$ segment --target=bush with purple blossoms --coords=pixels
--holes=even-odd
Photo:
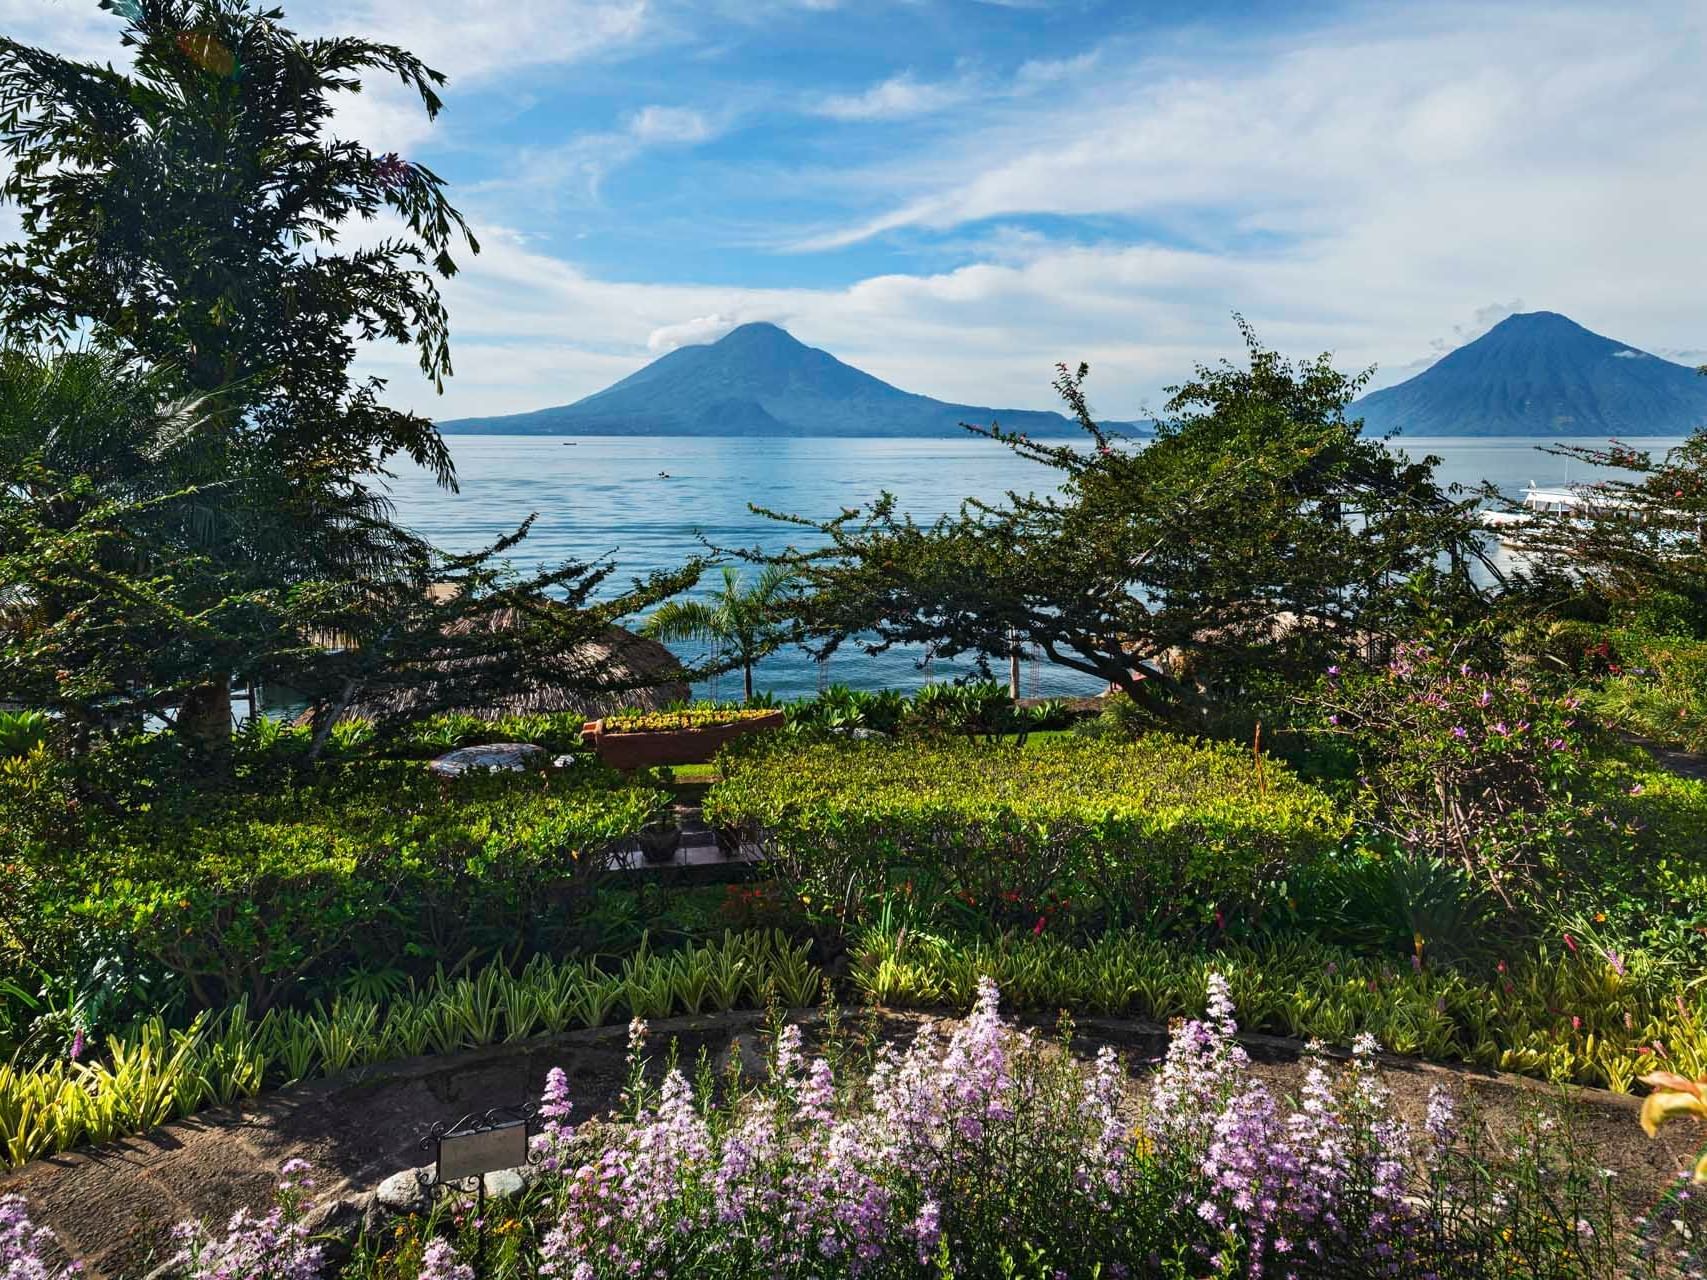
[[[221,1234],[193,1221],[180,1224],[172,1235],[179,1249],[171,1261],[174,1273],[192,1280],[313,1280],[322,1273],[324,1259],[321,1246],[311,1239],[301,1213],[313,1182],[307,1177],[308,1165],[301,1159],[290,1159],[282,1166],[275,1203],[263,1214],[246,1207],[235,1210]]]
[[[618,1116],[573,1124],[568,1077],[553,1071],[546,1087],[538,1146],[546,1171],[481,1275],[553,1280],[882,1280],[1248,1277],[1275,1280],[1493,1280],[1666,1280],[1702,1274],[1705,1219],[1683,1185],[1643,1216],[1632,1218],[1558,1118],[1545,1114],[1524,1130],[1514,1156],[1495,1158],[1440,1091],[1416,1131],[1397,1119],[1366,1040],[1338,1070],[1317,1055],[1307,1063],[1297,1099],[1285,1099],[1256,1077],[1239,1045],[1228,983],[1211,976],[1207,1018],[1177,1024],[1164,1060],[1140,1090],[1110,1048],[1084,1064],[1069,1052],[1070,1027],[1058,1043],[1004,1023],[988,980],[969,1019],[946,1029],[926,1023],[905,1049],[879,1048],[868,1072],[838,1082],[829,1057],[809,1053],[797,1026],[778,1033],[768,1080],[756,1090],[719,1100],[706,1072],[694,1084],[672,1066],[658,1085],[647,1084],[641,1060],[645,1025],[634,1025],[631,1085]],[[205,1280],[312,1280],[323,1264],[298,1215],[306,1180],[287,1165],[278,1207],[262,1217],[240,1210],[222,1236],[185,1226],[174,1273]],[[458,1224],[464,1246],[476,1224],[447,1197],[430,1216],[357,1247],[344,1280],[474,1280],[470,1254],[436,1232]],[[7,1280],[65,1280],[39,1260],[48,1242],[29,1225],[17,1200],[0,1200],[0,1253]]]
[[[1347,739],[1356,754],[1367,818],[1410,850],[1454,860],[1509,903],[1531,890],[1547,844],[1586,817],[1569,806],[1565,790],[1583,774],[1585,725],[1573,698],[1548,696],[1524,677],[1480,668],[1454,648],[1411,642],[1400,644],[1384,668],[1354,672],[1330,668],[1315,696],[1324,732]]]
[[[880,1048],[869,1071],[838,1081],[827,1057],[808,1054],[798,1027],[779,1033],[768,1083],[741,1098],[720,1103],[673,1068],[654,1089],[636,1072],[622,1117],[571,1125],[567,1078],[554,1071],[546,1089],[541,1154],[552,1171],[535,1216],[540,1248],[522,1271],[563,1280],[667,1277],[1220,1276],[1304,1277],[1684,1276],[1699,1262],[1685,1233],[1702,1228],[1692,1205],[1677,1200],[1639,1231],[1576,1152],[1549,1138],[1547,1120],[1511,1174],[1499,1173],[1445,1093],[1434,1095],[1420,1131],[1399,1122],[1374,1064],[1374,1041],[1361,1041],[1344,1069],[1313,1056],[1294,1101],[1255,1079],[1237,1039],[1227,982],[1211,976],[1208,1017],[1177,1024],[1165,1059],[1140,1091],[1110,1048],[1083,1064],[1060,1043],[1003,1023],[988,979],[968,1020],[946,1031],[927,1023],[905,1049]]]

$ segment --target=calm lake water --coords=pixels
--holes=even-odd
[[[887,489],[921,523],[954,509],[965,496],[996,498],[1012,488],[1030,492],[1053,475],[986,440],[675,438],[575,438],[524,436],[449,436],[461,482],[460,494],[443,493],[421,472],[404,472],[392,485],[402,520],[450,551],[470,551],[496,540],[533,512],[538,516],[531,536],[512,556],[523,569],[568,558],[614,560],[620,579],[674,564],[703,549],[701,537],[716,545],[780,549],[801,532],[750,513],[747,503],[821,519],[865,503]],[[1486,479],[1514,492],[1531,480],[1541,485],[1596,478],[1588,470],[1542,452],[1531,439],[1418,438],[1399,442],[1414,457],[1432,453],[1443,458],[1438,473],[1444,483],[1476,484]],[[784,698],[810,694],[826,681],[867,688],[908,687],[959,673],[942,661],[922,670],[919,652],[894,652],[874,658],[850,650],[820,667],[798,649],[767,657],[758,670],[757,683]],[[1097,683],[1074,672],[1028,662],[1023,673],[1027,693],[1043,696],[1096,691]],[[738,673],[695,691],[702,696],[739,697]],[[1656,438],[1625,443],[1659,452],[1679,441]],[[1600,438],[1571,443],[1605,444]]]

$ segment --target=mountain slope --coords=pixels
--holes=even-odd
[[[901,390],[802,343],[774,324],[754,323],[737,328],[713,344],[677,348],[615,384],[572,404],[508,416],[464,419],[440,424],[446,433],[609,435],[926,436],[959,435],[959,423],[991,424],[1036,435],[1077,434],[1078,425],[1059,413],[1023,410],[1003,410],[943,402]]]
[[[1411,379],[1361,398],[1351,408],[1373,433],[1400,430],[1410,435],[1536,435],[1540,436],[1683,435],[1707,424],[1707,376],[1592,332],[1556,312],[1515,314]]]

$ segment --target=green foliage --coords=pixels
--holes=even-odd
[[[1629,957],[1599,952],[1574,935],[1502,960],[1485,981],[1463,970],[1361,957],[1351,951],[1294,938],[1201,951],[1143,934],[1111,931],[1084,945],[1025,933],[986,940],[912,930],[871,929],[855,945],[852,981],[866,998],[889,1007],[932,1007],[969,1000],[981,975],[992,977],[1015,1009],[1142,1017],[1163,1024],[1176,1017],[1202,1017],[1208,973],[1225,974],[1245,1029],[1346,1046],[1365,1032],[1394,1052],[1627,1091],[1641,1072],[1660,1067],[1692,1076],[1707,1065],[1707,1011],[1700,994],[1665,976],[1645,973]]]
[[[992,680],[974,680],[961,683],[928,683],[909,695],[899,690],[860,691],[836,684],[815,697],[786,705],[787,728],[792,734],[818,737],[864,729],[891,736],[942,737],[979,736],[992,740],[1009,735],[1024,737],[1033,732],[1067,727],[1072,715],[1060,700],[1047,700],[1027,706],[1016,706],[1006,687]]]
[[[779,876],[828,920],[854,923],[898,871],[936,877],[946,894],[1002,920],[1032,921],[1050,899],[1070,899],[1082,917],[1192,927],[1256,911],[1267,888],[1292,865],[1310,859],[1335,842],[1344,829],[1327,800],[1280,768],[1237,749],[1155,738],[1127,744],[1065,738],[1023,748],[965,743],[806,742],[721,756],[724,774],[705,800],[706,821],[756,835]]]
[[[1588,683],[1588,709],[1609,726],[1694,752],[1707,751],[1707,641],[1667,632],[1601,626],[1583,622],[1558,624],[1549,629],[1543,642],[1546,654]]]
[[[1552,451],[1613,477],[1595,482],[1591,501],[1571,512],[1535,516],[1514,531],[1525,561],[1535,566],[1534,576],[1566,585],[1573,603],[1595,607],[1635,629],[1707,639],[1707,447],[1707,431],[1700,431],[1662,457],[1615,442],[1603,447],[1560,446]]]
[[[1509,903],[1536,893],[1544,867],[1569,860],[1568,846],[1579,824],[1593,817],[1570,809],[1567,792],[1583,772],[1585,726],[1575,698],[1546,696],[1531,680],[1477,665],[1464,645],[1404,642],[1385,666],[1370,671],[1331,667],[1313,699],[1326,734],[1344,738],[1357,755],[1365,810],[1375,827],[1415,852],[1460,862],[1482,886]]]
[[[0,756],[9,759],[28,756],[37,749],[46,747],[53,735],[54,722],[51,717],[36,711],[24,710],[20,711],[0,711]]]
[[[1383,847],[1360,845],[1334,853],[1301,870],[1289,883],[1291,909],[1277,916],[1288,928],[1321,940],[1386,958],[1414,954],[1445,963],[1488,957],[1498,945],[1509,944],[1516,922],[1500,915],[1498,902],[1458,863],[1390,842]]]
[[[766,565],[749,588],[738,569],[726,566],[722,569],[722,591],[710,600],[671,600],[662,605],[643,623],[642,634],[662,640],[691,640],[728,650],[731,663],[742,669],[745,700],[750,704],[755,696],[753,670],[758,661],[786,641],[785,611],[794,575],[782,566]]]
[[[133,954],[180,977],[196,1007],[214,1007],[243,997],[258,1011],[324,987],[347,969],[430,964],[472,953],[521,953],[578,943],[577,907],[601,881],[616,850],[664,801],[660,792],[601,771],[561,775],[480,775],[442,784],[414,765],[373,762],[302,782],[285,775],[257,793],[201,796],[168,790],[122,817],[85,812],[74,830],[36,831],[23,856],[33,873],[3,919],[8,943],[50,973],[89,935],[117,940]]]
[[[793,605],[800,635],[824,655],[847,643],[876,654],[898,644],[924,645],[943,657],[1002,658],[1018,643],[1169,710],[1195,732],[1203,700],[1238,703],[1248,679],[1304,670],[1355,631],[1388,632],[1409,608],[1408,582],[1444,558],[1452,571],[1438,580],[1442,595],[1475,600],[1465,568],[1476,549],[1467,504],[1448,499],[1433,480],[1432,459],[1416,463],[1361,434],[1345,414],[1363,381],[1336,373],[1326,356],[1295,366],[1262,347],[1241,320],[1249,366],[1202,368],[1174,393],[1153,441],[1128,443],[1106,435],[1092,417],[1082,388],[1087,369],[1062,369],[1057,386],[1087,434],[1082,446],[1053,445],[994,429],[984,433],[1043,468],[1038,489],[1057,496],[1011,493],[1004,504],[970,500],[929,527],[900,514],[893,495],[825,523],[779,517],[814,529],[825,545],[772,558],[797,572],[802,590]]]
[[[427,982],[400,995],[379,998],[341,997],[303,1009],[273,1009],[258,1020],[244,1001],[217,1014],[201,1013],[184,1029],[171,1029],[158,1017],[91,1044],[89,1057],[81,1062],[60,1058],[33,1066],[0,1062],[0,1169],[81,1145],[124,1136],[279,1085],[430,1052],[442,1054],[602,1025],[632,1016],[650,1018],[760,1006],[777,999],[789,1008],[810,1005],[821,980],[805,949],[778,933],[752,932],[667,954],[643,949],[617,966],[538,955],[516,971],[497,962],[460,977],[439,970]]]
[[[360,91],[364,75],[400,80],[432,118],[442,77],[402,49],[358,39],[300,39],[271,12],[242,0],[167,0],[120,7],[129,68],[78,63],[8,40],[0,41],[0,148],[12,165],[3,193],[21,212],[25,235],[0,258],[4,318],[10,331],[48,338],[90,321],[146,360],[180,365],[190,387],[229,398],[227,429],[303,474],[323,468],[325,480],[354,485],[399,451],[451,482],[449,454],[429,420],[379,404],[383,381],[350,377],[359,340],[380,338],[417,348],[423,373],[437,383],[450,372],[446,317],[434,280],[455,274],[454,243],[478,248],[430,169],[334,136],[328,125],[342,95]],[[401,223],[399,233],[360,248],[340,243],[348,224],[383,218]]]
[[[103,731],[162,714],[222,772],[230,745],[229,681],[235,676],[296,689],[316,708],[308,757],[323,755],[330,730],[359,699],[387,721],[482,705],[492,693],[633,688],[586,657],[619,618],[654,606],[698,577],[698,563],[613,594],[600,590],[613,566],[572,562],[522,578],[500,563],[530,524],[472,555],[444,556],[397,525],[377,476],[400,454],[455,487],[450,454],[430,419],[383,405],[384,381],[352,372],[364,343],[380,339],[417,348],[423,373],[437,385],[449,374],[448,323],[436,281],[455,274],[454,247],[476,245],[430,169],[333,136],[330,124],[342,95],[361,92],[364,77],[396,78],[434,116],[442,77],[403,49],[353,38],[302,39],[251,0],[161,0],[120,7],[129,66],[82,64],[0,37],[0,155],[11,163],[0,195],[20,209],[23,237],[0,250],[0,323],[12,343],[50,343],[86,331],[96,350],[82,355],[7,353],[0,380],[0,576],[18,620],[0,645],[0,692]],[[349,228],[386,219],[396,232],[352,247]]]

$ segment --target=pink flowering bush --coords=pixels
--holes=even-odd
[[[1415,642],[1400,644],[1385,667],[1358,673],[1330,667],[1315,698],[1324,732],[1347,740],[1355,752],[1367,817],[1408,849],[1454,860],[1509,903],[1531,887],[1549,845],[1570,834],[1569,827],[1593,818],[1568,804],[1567,789],[1583,775],[1585,726],[1574,698],[1548,696],[1523,677],[1488,671],[1455,649]]]

